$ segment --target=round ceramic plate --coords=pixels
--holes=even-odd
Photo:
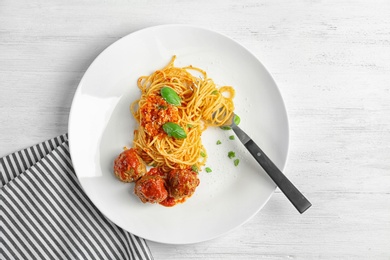
[[[69,130],[70,150],[75,171],[84,190],[91,200],[103,214],[118,226],[140,237],[157,242],[175,244],[185,244],[205,241],[219,236],[243,224],[256,214],[266,203],[276,188],[273,182],[245,149],[238,139],[230,140],[229,136],[234,135],[233,131],[225,131],[218,128],[208,128],[201,137],[209,156],[206,166],[212,169],[211,173],[199,172],[200,183],[194,195],[184,203],[170,208],[155,204],[143,204],[133,193],[134,184],[120,182],[113,174],[113,161],[124,148],[132,146],[133,132],[137,125],[129,109],[130,104],[141,96],[136,84],[138,77],[149,74],[163,67],[176,55],[176,66],[192,65],[204,69],[217,85],[230,85],[236,89],[235,105],[237,114],[241,117],[240,125],[276,164],[279,168],[283,169],[286,161],[288,149],[288,125],[285,107],[279,91],[273,79],[257,58],[241,45],[225,36],[209,30],[185,25],[165,25],[140,30],[124,37],[111,45],[98,56],[90,66],[83,77],[75,94],[70,113]],[[240,162],[237,167],[227,155],[229,151],[234,151]],[[216,144],[219,139],[221,144]]]

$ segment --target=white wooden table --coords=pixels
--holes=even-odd
[[[275,78],[286,104],[290,126],[290,154],[285,172],[314,204],[303,216],[298,214],[278,190],[261,212],[244,225],[217,239],[197,244],[180,246],[148,243],[156,259],[390,259],[390,1],[258,1],[210,0],[187,1],[73,1],[25,1],[1,0],[0,7],[0,156],[67,132],[69,109],[77,86],[83,74],[94,58],[107,46],[129,33],[148,26],[171,23],[185,23],[208,28],[222,33],[240,42],[258,56]]]

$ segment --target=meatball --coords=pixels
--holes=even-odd
[[[139,157],[134,148],[132,148],[124,151],[115,159],[114,164],[114,172],[117,178],[124,182],[131,182],[136,181],[143,176],[146,172],[146,167],[142,159]]]
[[[168,175],[167,182],[169,196],[177,200],[183,199],[190,196],[194,193],[196,188],[200,182],[197,173],[189,169],[175,169],[170,171]]]
[[[150,203],[159,203],[167,198],[168,194],[168,192],[166,188],[165,187],[165,183],[164,179],[157,175],[145,175],[136,182],[134,190],[134,193],[140,198],[143,203],[149,202]]]

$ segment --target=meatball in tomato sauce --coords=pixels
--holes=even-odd
[[[134,192],[141,200],[144,203],[148,202],[151,203],[159,203],[166,199],[168,195],[168,192],[165,186],[165,182],[163,178],[157,175],[145,175],[137,181],[135,185]]]
[[[200,182],[196,172],[189,169],[175,169],[170,171],[168,175],[167,182],[168,191],[170,196],[177,200],[183,199],[189,197],[194,193],[196,188]]]
[[[132,182],[136,181],[143,176],[146,172],[146,167],[143,161],[136,152],[137,151],[133,148],[124,151],[115,159],[114,164],[114,172],[117,178],[124,182]]]

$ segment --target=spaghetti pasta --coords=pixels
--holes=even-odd
[[[141,97],[130,105],[130,110],[140,126],[134,132],[133,146],[144,161],[150,166],[161,168],[165,173],[173,169],[184,169],[201,170],[207,159],[207,152],[201,141],[201,135],[208,127],[217,126],[222,126],[227,119],[232,116],[234,109],[233,99],[235,94],[233,87],[229,86],[218,87],[205,71],[197,67],[189,66],[180,68],[174,65],[176,56],[173,56],[168,65],[148,76],[141,76],[138,80],[137,85],[141,92]],[[167,133],[167,129],[174,131]]]

